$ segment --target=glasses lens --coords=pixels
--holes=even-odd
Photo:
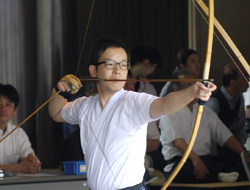
[[[105,63],[105,67],[108,69],[114,69],[116,66],[116,62],[115,62],[111,60],[106,60]]]
[[[127,61],[124,61],[120,63],[120,68],[124,70],[128,70],[130,65],[129,64]]]
[[[105,67],[108,69],[115,69],[117,64],[119,64],[119,67],[123,70],[128,70],[130,67],[130,63],[126,62],[128,61],[123,61],[119,63],[116,62],[112,60],[106,60],[105,63]]]

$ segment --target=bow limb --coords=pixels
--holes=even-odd
[[[232,40],[224,29],[215,17],[214,19],[214,24],[215,26],[218,30],[222,36],[228,44],[237,57],[239,61],[240,61],[242,65],[248,73],[250,76],[250,67],[245,59]],[[208,8],[205,3],[201,0],[196,0],[196,1],[206,14],[208,15]]]
[[[179,171],[186,161],[193,147],[197,134],[199,128],[200,122],[202,116],[203,108],[203,103],[200,101],[198,106],[196,118],[193,130],[192,135],[189,142],[188,146],[181,160],[176,168],[172,174],[166,182],[161,189],[161,190],[165,190],[170,184]],[[209,16],[208,35],[207,48],[206,55],[206,59],[204,67],[203,75],[203,79],[207,79],[209,75],[210,67],[211,63],[212,47],[213,41],[214,21],[214,0],[209,0]]]

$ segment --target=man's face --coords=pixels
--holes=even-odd
[[[148,65],[145,69],[146,70],[145,73],[145,78],[150,75],[154,72],[158,65],[159,64],[153,64],[151,65],[152,64]]]
[[[198,76],[200,72],[200,64],[199,57],[198,55],[194,53],[195,54],[191,54],[188,58],[186,62],[186,64],[185,69],[190,70],[194,75]]]
[[[193,85],[194,83],[194,81],[183,81],[182,83],[181,81],[182,89],[183,90]],[[195,79],[194,75],[183,75],[179,76],[179,79],[187,79],[185,80],[191,79]]]
[[[6,125],[7,125],[7,124],[13,117],[16,113],[16,109],[15,108],[14,102],[12,102],[6,97],[2,95],[0,97],[0,124],[1,126]]]
[[[245,79],[239,71],[238,73],[238,79],[234,80],[236,81],[235,85],[235,89],[238,93],[242,93],[246,91],[249,86],[249,75],[247,73],[243,73],[245,77]]]
[[[106,68],[104,63],[99,65],[97,71],[95,67],[96,66],[90,67],[90,72],[92,77],[96,77],[102,79],[126,79],[128,71],[126,70],[122,70],[118,64],[115,69],[108,69]],[[123,61],[127,61],[127,54],[123,48],[109,47],[102,53],[100,58],[98,61],[98,63],[102,62],[106,60],[112,60],[118,63],[122,62]],[[113,82],[99,82],[97,85],[99,86],[98,93],[100,88],[101,92],[103,90],[108,91],[112,93],[119,91],[124,86],[125,82],[115,82],[111,81]]]

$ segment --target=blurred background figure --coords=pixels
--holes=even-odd
[[[23,129],[19,127],[13,133],[3,140],[0,144],[0,168],[7,172],[20,173],[28,173],[33,174],[39,172],[41,164],[37,158],[34,151],[31,146],[31,144],[27,135]],[[16,113],[19,102],[19,95],[16,89],[12,85],[8,84],[4,85],[0,83],[0,139],[2,139],[12,131],[12,130],[17,127],[10,122],[13,117]]]
[[[185,69],[191,71],[191,72],[195,77],[196,78],[199,76],[200,72],[200,63],[198,54],[195,50],[191,49],[181,49],[178,53],[176,59],[176,68],[175,70],[181,69]],[[162,89],[160,95],[158,96],[163,97],[168,93],[168,88],[171,82],[167,82]]]
[[[236,138],[241,144],[243,147],[246,142],[247,136],[245,125],[245,121],[246,117],[245,113],[244,100],[242,93],[246,91],[248,87],[249,77],[248,73],[245,70],[242,65],[238,65],[239,69],[237,67],[234,63],[230,63],[224,66],[223,73],[223,84],[219,90],[213,94],[209,101],[204,104],[215,112],[221,120],[228,128],[232,132]],[[232,156],[235,154],[226,148],[221,149],[218,146],[219,150],[218,151],[223,154],[229,154]],[[245,79],[239,70],[241,70],[245,77]]]

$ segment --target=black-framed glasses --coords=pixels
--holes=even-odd
[[[129,70],[130,66],[130,63],[126,61],[119,62],[119,63],[115,61],[111,60],[105,60],[105,61],[98,63],[95,65],[105,64],[105,66],[107,69],[111,69],[112,70],[116,68],[117,66],[118,64],[119,66],[122,70]]]

